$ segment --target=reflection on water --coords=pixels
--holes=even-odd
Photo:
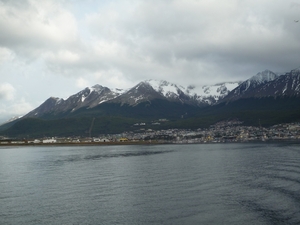
[[[0,148],[0,224],[300,224],[300,149],[298,144],[208,144],[206,145],[170,145],[134,146],[45,147]]]

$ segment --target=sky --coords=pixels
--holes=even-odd
[[[110,88],[129,88],[144,80],[153,79],[167,81],[184,86],[192,85],[199,86],[231,81],[243,81],[266,69],[281,73],[287,72],[300,66],[300,0],[140,0],[20,0],[0,0],[0,123],[14,116],[23,115],[37,107],[50,97],[65,98],[97,83]]]

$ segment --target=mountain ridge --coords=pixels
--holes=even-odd
[[[113,121],[132,121],[141,120],[154,121],[162,118],[179,122],[173,124],[180,124],[188,118],[191,125],[193,120],[198,121],[194,126],[212,123],[222,119],[233,116],[243,118],[249,121],[257,120],[258,115],[265,118],[269,117],[267,125],[277,122],[295,120],[300,119],[300,110],[298,104],[300,101],[300,67],[281,75],[279,75],[269,70],[265,70],[242,82],[231,82],[221,83],[214,85],[197,87],[191,86],[185,87],[162,80],[146,80],[139,83],[131,88],[125,90],[117,89],[112,89],[98,85],[88,87],[65,99],[54,97],[49,98],[37,108],[31,111],[23,117],[11,122],[7,125],[1,127],[7,129],[20,121],[32,118],[48,121],[47,124],[58,120],[66,119],[75,123],[82,121],[88,121],[93,117],[99,120],[106,120],[105,126],[109,131],[110,124],[116,124]],[[126,122],[126,128],[131,126]],[[39,125],[43,121],[36,121]],[[284,117],[286,114],[290,119]]]
[[[256,88],[269,82],[277,78],[278,76],[277,74],[269,70],[265,70],[261,72],[260,72],[243,82],[237,87],[230,92],[222,101],[233,101],[237,100],[241,98],[250,97],[255,93]]]
[[[37,118],[41,117],[45,114],[52,114],[56,115],[65,113],[68,114],[84,108],[87,109],[91,109],[100,105],[103,103],[117,103],[121,105],[126,104],[133,107],[143,102],[150,102],[155,99],[159,99],[177,103],[191,105],[197,107],[203,107],[215,103],[217,98],[218,99],[222,98],[235,86],[239,83],[228,83],[230,87],[226,87],[227,83],[211,86],[212,87],[218,87],[217,91],[214,89],[214,95],[210,95],[210,86],[205,86],[206,90],[206,95],[204,96],[198,95],[194,88],[190,87],[185,88],[185,87],[168,82],[164,80],[146,80],[139,83],[133,87],[126,90],[118,89],[117,88],[113,90],[107,87],[97,84],[91,87],[87,87],[65,99],[55,97],[51,97],[48,99],[38,107],[24,116],[24,118],[33,117]]]

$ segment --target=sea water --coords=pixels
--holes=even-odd
[[[91,146],[47,147],[0,147],[0,224],[145,224],[252,224],[300,224],[300,144],[275,143],[271,144],[264,143],[248,144],[206,144],[184,145]]]

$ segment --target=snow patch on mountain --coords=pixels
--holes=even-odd
[[[241,82],[228,82],[226,83],[221,83],[214,85],[209,86],[207,85],[197,87],[193,86],[191,86],[187,87],[186,92],[191,95],[195,97],[199,101],[205,102],[209,104],[214,104],[218,101],[223,98],[231,91],[237,87]]]
[[[17,116],[13,117],[1,124],[0,125],[1,126],[5,124],[9,123],[22,118],[23,116],[22,114],[21,116]]]
[[[117,94],[122,94],[127,90],[116,88],[112,88],[114,89],[110,89],[111,91]]]
[[[159,93],[163,96],[169,99],[177,99],[183,102],[192,101],[197,104],[214,104],[220,99],[227,95],[230,91],[237,87],[241,82],[234,82],[222,83],[210,86],[206,85],[204,86],[200,86],[196,87],[191,85],[187,87],[182,87],[184,86],[174,84],[163,80],[147,80],[143,83],[149,84],[155,91]]]
[[[159,93],[161,93],[163,96],[168,98],[169,97],[174,96],[174,93],[177,97],[179,91],[182,91],[184,88],[180,86],[179,87],[175,84],[170,83],[164,80],[148,80],[144,82],[147,83],[153,88],[153,89]]]
[[[195,87],[191,89],[191,87],[189,87],[189,91],[190,93],[192,89],[195,94],[196,94],[203,97],[216,96],[218,99],[218,96],[222,96],[228,94],[228,93],[239,85],[239,82],[233,82],[229,83],[222,83],[210,86],[206,85],[198,87]]]
[[[222,101],[228,102],[231,101],[235,101],[239,99],[252,98],[277,97],[278,96],[300,96],[300,92],[297,90],[300,90],[300,68],[297,68],[283,75],[278,74],[268,70],[261,72],[247,80],[240,85],[225,97]]]

